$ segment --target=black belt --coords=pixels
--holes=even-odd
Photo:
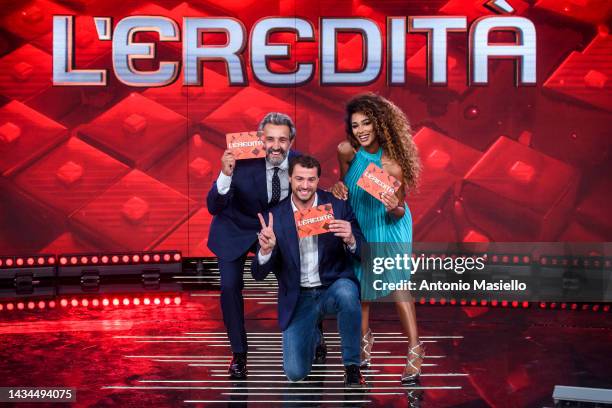
[[[318,285],[320,286],[310,287],[300,287],[301,291],[308,291],[320,289],[324,289],[326,287],[322,285]]]

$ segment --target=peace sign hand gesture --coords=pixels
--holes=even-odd
[[[257,234],[259,242],[261,255],[264,256],[272,252],[276,244],[276,238],[273,229],[273,217],[272,213],[269,213],[269,223],[267,226],[261,213],[258,213],[258,217],[262,228],[260,232]]]

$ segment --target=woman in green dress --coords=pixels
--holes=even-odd
[[[341,178],[331,190],[337,198],[349,200],[371,250],[377,253],[400,252],[411,255],[412,231],[412,220],[410,211],[404,200],[406,191],[416,186],[420,170],[420,163],[407,118],[399,108],[388,100],[376,94],[366,93],[355,97],[346,104],[346,126],[347,140],[338,145],[338,156]],[[410,269],[391,269],[375,276],[371,270],[365,272],[360,264],[355,264],[356,273],[361,283],[362,313],[362,366],[369,366],[374,338],[368,322],[371,302],[385,297],[394,301],[404,331],[407,335],[409,343],[407,362],[402,375],[402,383],[412,383],[418,379],[424,354],[424,348],[418,337],[414,302],[408,291],[379,290],[381,285],[375,287],[374,279],[396,284],[410,279]],[[359,178],[371,162],[401,182],[401,187],[394,193],[382,193],[380,201],[357,185]]]

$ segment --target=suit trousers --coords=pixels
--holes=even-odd
[[[223,319],[233,353],[246,353],[248,348],[245,328],[244,311],[244,302],[242,292],[244,285],[244,266],[247,256],[247,252],[245,254],[234,260],[229,261],[222,258],[218,259],[221,282],[221,294],[220,299]]]

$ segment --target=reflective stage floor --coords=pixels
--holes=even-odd
[[[280,334],[276,324],[276,286],[274,280],[258,283],[246,278],[245,305],[250,348],[248,360],[249,378],[237,382],[226,377],[230,351],[219,308],[218,275],[197,278],[184,277],[186,291],[172,294],[169,305],[142,304],[144,296],[117,296],[119,304],[104,306],[82,305],[82,296],[67,297],[68,305],[63,308],[58,297],[56,307],[6,310],[6,301],[0,315],[0,386],[53,386],[76,387],[77,406],[111,407],[212,406],[285,406],[290,407],[315,406],[532,407],[553,406],[552,391],[555,384],[607,388],[612,388],[612,312],[541,309],[538,305],[515,308],[437,305],[417,305],[421,339],[425,342],[427,351],[421,382],[418,386],[404,387],[399,382],[408,346],[391,303],[373,305],[372,326],[375,337],[373,364],[365,373],[368,385],[363,391],[344,389],[337,330],[333,319],[325,320],[325,335],[329,350],[327,363],[317,367],[305,382],[290,384],[282,373]],[[40,403],[21,403],[16,406],[45,406]],[[134,298],[139,298],[140,304],[134,305]]]

